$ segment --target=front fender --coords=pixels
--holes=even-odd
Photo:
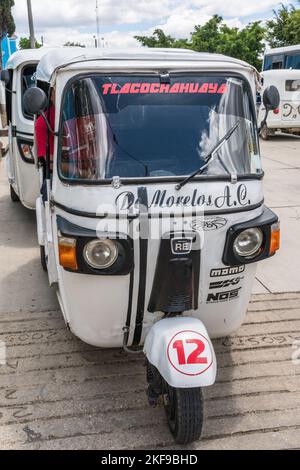
[[[146,338],[144,352],[149,362],[158,369],[161,375],[168,384],[175,388],[199,388],[212,385],[215,382],[217,369],[216,358],[213,346],[204,325],[200,320],[190,317],[175,317],[161,320],[153,326]]]

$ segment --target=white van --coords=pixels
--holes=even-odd
[[[291,46],[270,49],[265,52],[262,77],[263,77],[263,90],[270,85],[276,86],[280,94],[280,104],[279,108],[270,113],[268,117],[267,123],[263,128],[260,134],[263,139],[267,139],[277,131],[293,134],[300,134],[300,44]],[[261,119],[264,114],[265,110],[262,105],[259,116]]]

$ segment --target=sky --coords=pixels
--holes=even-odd
[[[296,1],[252,0],[98,0],[99,6],[100,32],[101,47],[134,47],[140,44],[134,39],[134,35],[151,35],[156,28],[162,28],[166,33],[178,38],[188,37],[195,24],[202,25],[214,14],[222,15],[228,25],[240,28],[252,21],[269,19],[272,15],[272,10],[278,8],[280,3],[289,4],[293,2],[296,6]],[[42,37],[46,46],[62,45],[68,41],[73,42],[79,42],[87,46],[93,46],[95,42],[96,29],[96,0],[32,0],[36,39],[40,42]],[[13,12],[16,23],[16,32],[19,37],[29,36],[28,28],[27,5],[27,0],[15,0],[15,6]]]

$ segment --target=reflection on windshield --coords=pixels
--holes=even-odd
[[[207,170],[208,175],[240,174],[259,173],[261,170],[254,116],[251,111],[249,96],[242,80],[228,77],[205,76],[173,77],[168,84],[160,82],[158,77],[112,77],[92,76],[76,81],[68,90],[63,107],[61,154],[61,175],[68,179],[99,180],[111,179],[116,176],[123,178],[171,177],[189,175],[204,164],[204,158],[207,153],[230,128],[239,120],[240,126],[237,132],[218,152],[217,157]]]

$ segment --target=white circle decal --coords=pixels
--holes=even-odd
[[[192,376],[200,375],[210,368],[213,362],[213,356],[210,343],[205,336],[195,331],[187,330],[176,333],[168,344],[167,354],[169,361],[174,369],[185,375]]]

